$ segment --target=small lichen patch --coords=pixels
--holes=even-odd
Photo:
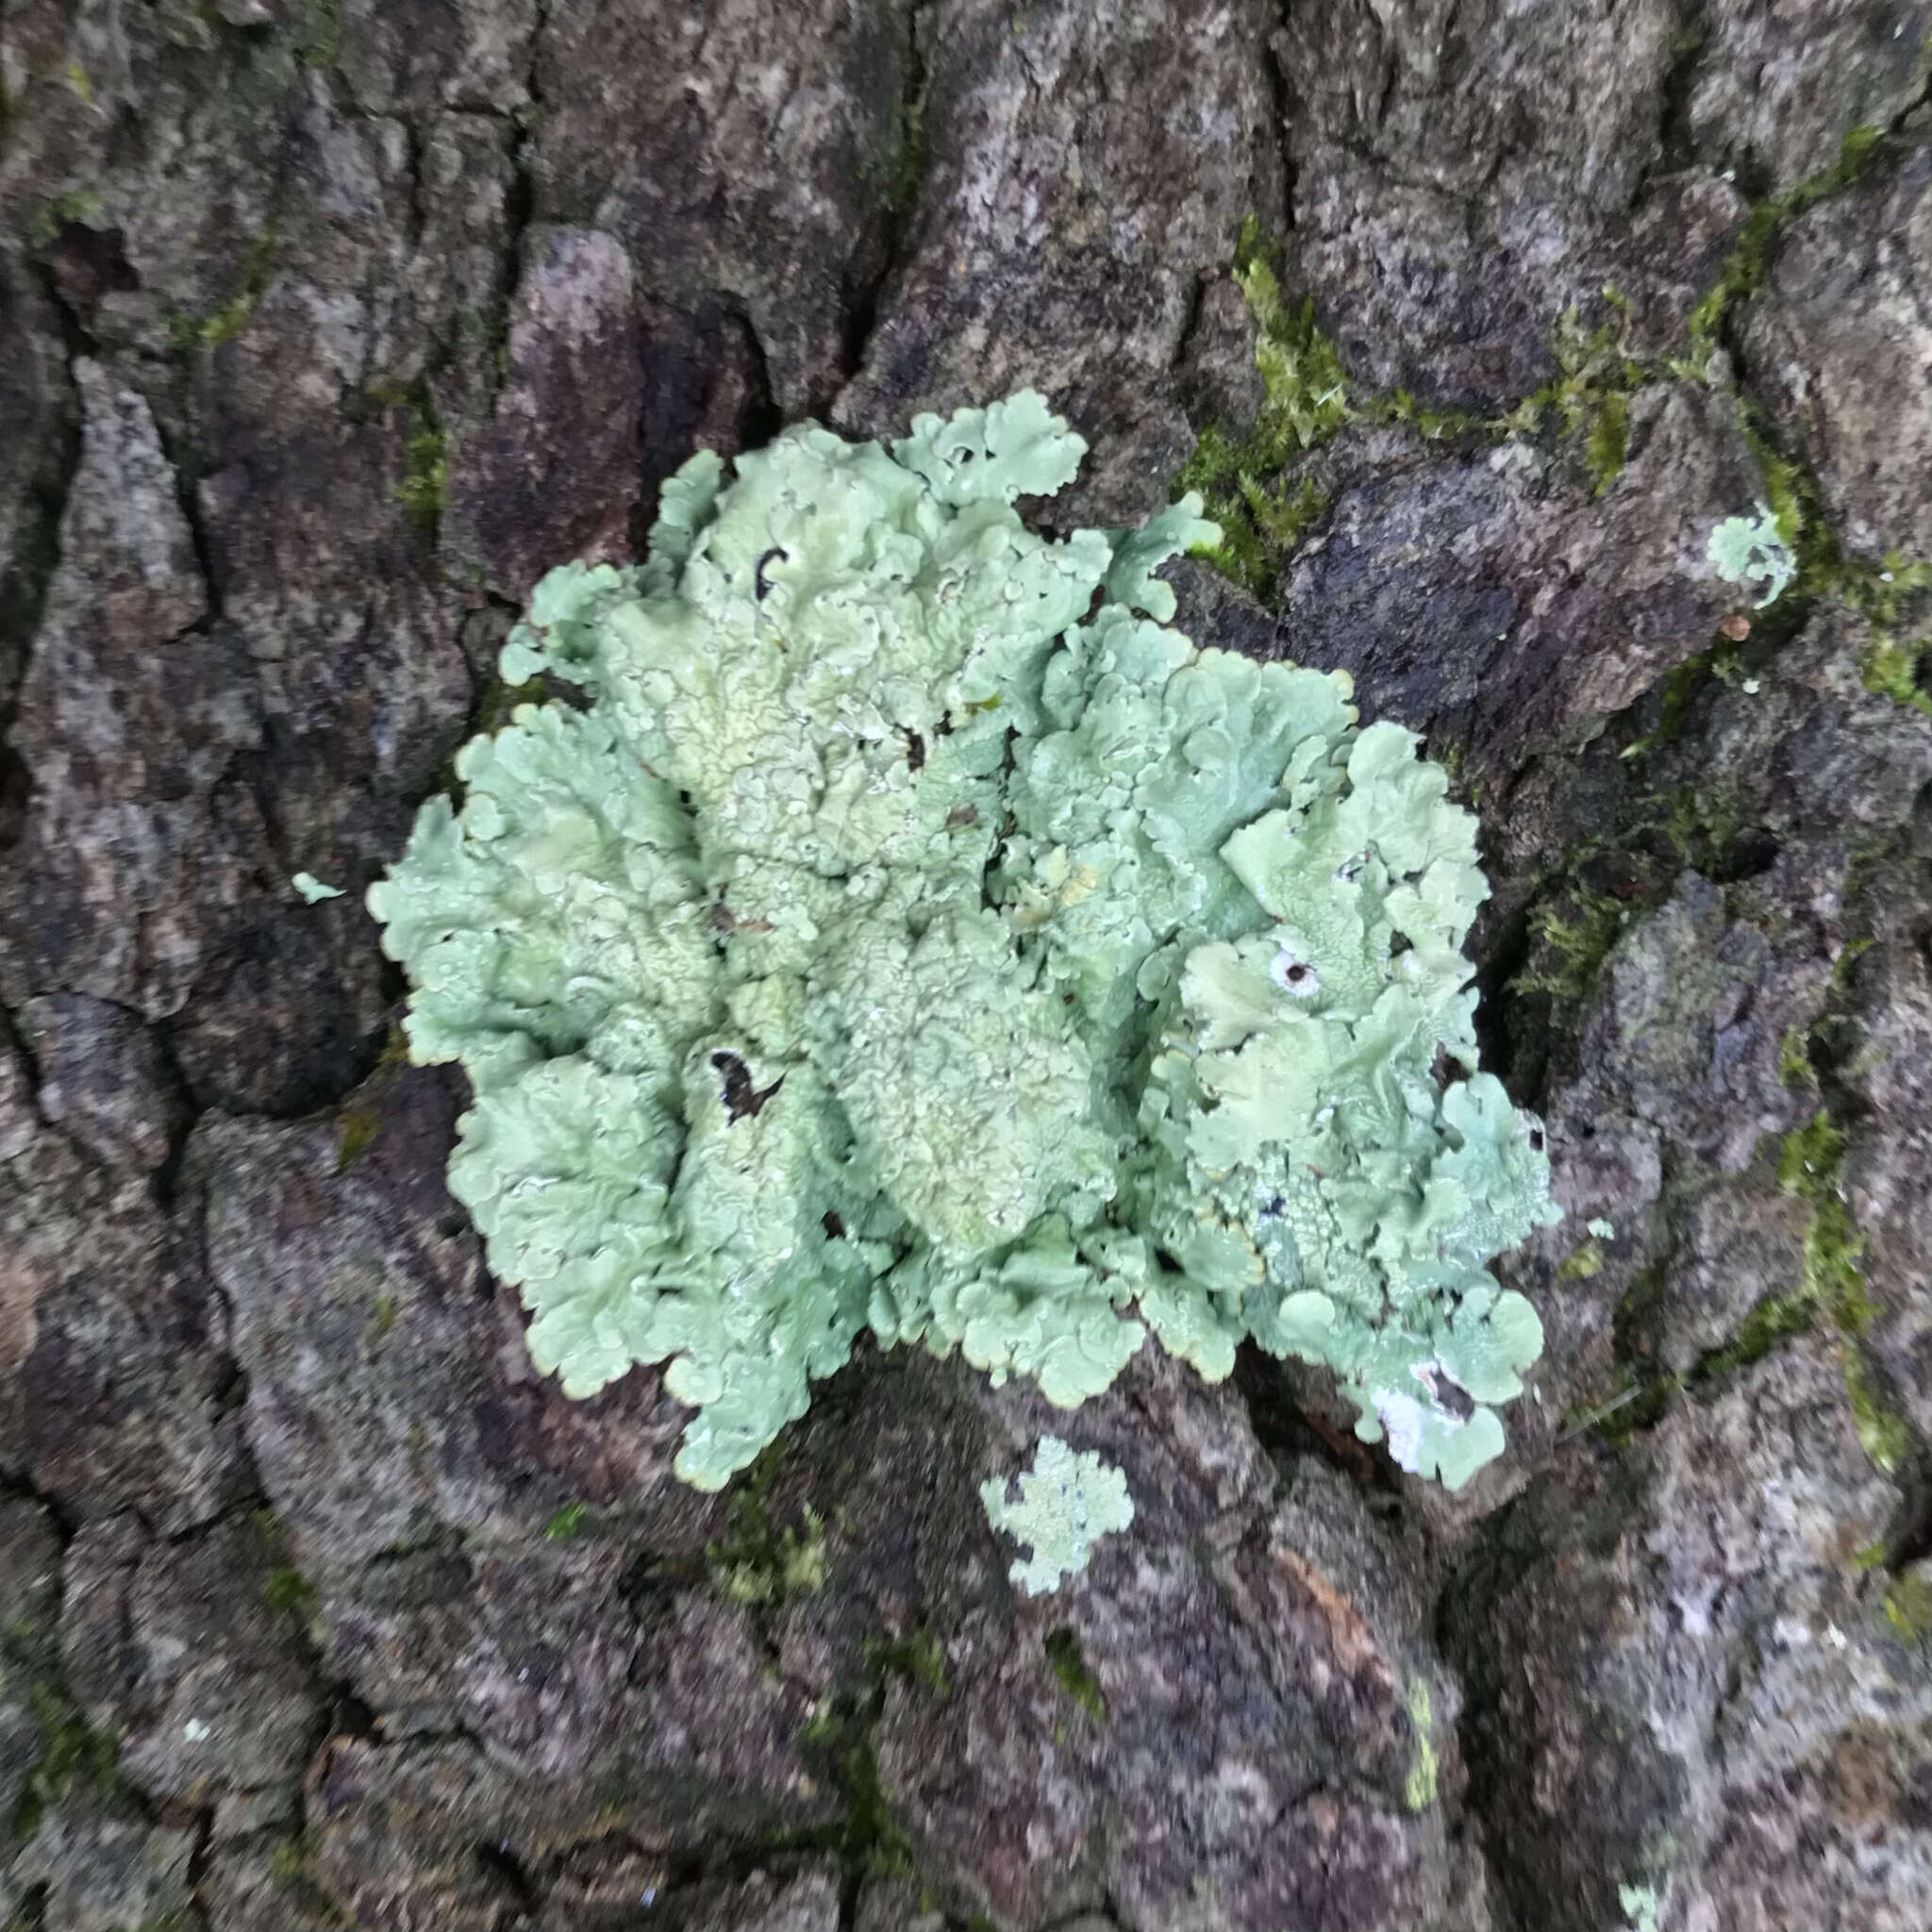
[[[1707,554],[1713,570],[1724,582],[1757,592],[1754,608],[1764,608],[1775,602],[1795,577],[1799,561],[1780,532],[1779,520],[1768,505],[1760,502],[1755,518],[1734,516],[1722,520],[1710,532]]]
[[[1102,1536],[1129,1527],[1135,1515],[1124,1473],[1105,1463],[1097,1452],[1075,1453],[1058,1437],[1041,1438],[1032,1467],[1019,1474],[1017,1499],[1009,1499],[1007,1481],[993,1476],[981,1485],[980,1495],[992,1528],[1032,1547],[1030,1555],[1012,1563],[1009,1577],[1029,1595],[1056,1591],[1064,1577],[1085,1573],[1093,1543]]]

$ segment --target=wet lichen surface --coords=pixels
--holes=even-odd
[[[504,0],[447,10],[230,0],[122,11],[15,0],[0,10],[0,1915],[9,1932],[367,1925],[1320,1932],[1917,1931],[1932,1884],[1932,1357],[1931,824],[1926,45],[1892,5],[1532,5],[1498,17],[1413,4],[989,8],[969,0],[702,10]],[[1173,576],[1195,639],[1353,674],[1364,710],[1423,733],[1479,813],[1493,898],[1477,933],[1483,1055],[1544,1118],[1565,1218],[1512,1264],[1547,1339],[1508,1456],[1448,1503],[1357,1441],[1331,1383],[1256,1357],[1218,1391],[1149,1357],[1073,1418],[953,1365],[864,1345],[764,1461],[708,1501],[668,1474],[685,1414],[645,1370],[576,1405],[538,1376],[441,1174],[465,1091],[389,1046],[400,993],[358,903],[462,741],[530,698],[493,675],[504,633],[544,568],[628,555],[693,446],[734,452],[815,413],[855,439],[1034,386],[1093,448],[1065,526],[1127,527],[1198,487],[1228,534]],[[1054,1432],[1124,1471],[1137,1513],[1059,1592],[1025,1598],[976,1494]],[[1764,509],[1798,567],[1768,607],[1709,568],[1710,531]],[[298,871],[345,891],[306,906]]]

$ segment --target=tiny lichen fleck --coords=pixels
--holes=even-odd
[[[327,884],[307,871],[296,873],[291,879],[291,888],[309,905],[343,896],[342,889]]]
[[[1712,529],[1707,545],[1708,559],[1722,580],[1737,586],[1762,591],[1754,607],[1761,609],[1774,602],[1795,576],[1798,560],[1781,533],[1777,517],[1769,506],[1759,501],[1756,518],[1735,516],[1724,519]]]
[[[1096,1452],[1075,1453],[1058,1437],[1041,1438],[1032,1468],[1020,1474],[1018,1501],[1008,1500],[1007,1481],[994,1476],[982,1484],[980,1492],[991,1527],[1033,1547],[1031,1557],[1013,1561],[1008,1575],[1030,1595],[1055,1591],[1063,1577],[1085,1572],[1093,1542],[1102,1535],[1128,1528],[1135,1513],[1123,1471],[1106,1464]]]

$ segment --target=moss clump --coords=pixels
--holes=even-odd
[[[1844,1378],[1855,1427],[1867,1457],[1883,1474],[1895,1475],[1912,1459],[1915,1444],[1909,1426],[1886,1398],[1880,1377],[1860,1344],[1876,1312],[1860,1266],[1863,1242],[1843,1198],[1840,1171],[1845,1145],[1843,1135],[1822,1109],[1807,1125],[1786,1136],[1780,1151],[1779,1179],[1786,1191],[1811,1204],[1812,1211],[1806,1234],[1803,1296],[1827,1312],[1839,1331]]]
[[[317,1602],[317,1594],[312,1584],[294,1567],[284,1565],[272,1570],[264,1581],[262,1591],[263,1599],[273,1610],[307,1615]]]
[[[1889,1405],[1862,1351],[1848,1340],[1843,1348],[1843,1369],[1856,1433],[1869,1460],[1881,1474],[1895,1477],[1913,1457],[1914,1441],[1908,1423]]]
[[[1106,1723],[1108,1708],[1102,1689],[1087,1665],[1076,1636],[1069,1626],[1059,1626],[1044,1639],[1045,1657],[1061,1689],[1096,1723]]]
[[[1869,620],[1874,637],[1859,664],[1865,689],[1932,718],[1932,694],[1923,682],[1924,660],[1931,644],[1924,638],[1903,641],[1897,634],[1905,602],[1932,587],[1932,565],[1923,560],[1909,561],[1894,550],[1878,564],[1850,561],[1841,566],[1836,587],[1842,599]]]
[[[726,1535],[706,1548],[707,1566],[714,1586],[732,1603],[769,1608],[816,1591],[824,1584],[825,1569],[824,1525],[821,1517],[808,1504],[802,1507],[800,1526],[779,1526],[771,1517],[767,1496],[774,1466],[766,1454],[730,1502]]]
[[[1817,1304],[1809,1292],[1804,1291],[1768,1295],[1752,1308],[1730,1340],[1700,1359],[1694,1374],[1698,1379],[1707,1379],[1745,1368],[1764,1357],[1788,1340],[1809,1329],[1816,1317]]]
[[[42,1678],[29,1684],[28,1705],[42,1740],[40,1757],[27,1777],[13,1823],[15,1836],[23,1841],[32,1836],[44,1810],[78,1792],[110,1791],[117,1780],[118,1745],[111,1734],[91,1727],[65,1690],[53,1680]]]
[[[1657,689],[1657,715],[1652,728],[1624,747],[1618,756],[1624,760],[1635,760],[1679,739],[1687,727],[1693,704],[1713,679],[1728,682],[1739,671],[1738,654],[1727,648],[1711,648],[1698,653],[1673,667]]]
[[[1603,963],[1624,930],[1631,909],[1620,900],[1577,883],[1568,890],[1559,905],[1569,907],[1567,919],[1557,904],[1540,908],[1530,917],[1531,937],[1541,944],[1542,962],[1523,972],[1515,982],[1517,991],[1544,992],[1557,999],[1581,1004],[1592,992]]]
[[[871,1741],[871,1731],[882,1703],[882,1692],[876,1685],[856,1708],[827,1698],[806,1724],[802,1741],[822,1759],[846,1800],[843,1824],[821,1843],[840,1855],[848,1871],[858,1877],[910,1879],[918,1876],[912,1839],[885,1796]]]
[[[184,351],[197,349],[211,351],[239,336],[248,325],[272,277],[278,235],[273,221],[264,226],[249,246],[235,291],[220,308],[199,320],[177,317],[172,326],[175,344]]]
[[[584,1529],[589,1508],[582,1501],[573,1501],[558,1508],[545,1525],[544,1535],[549,1541],[561,1541],[574,1540]]]
[[[1853,185],[1865,174],[1874,158],[1883,130],[1870,125],[1853,129],[1843,137],[1837,160],[1782,193],[1765,198],[1753,207],[1713,285],[1692,310],[1688,323],[1686,358],[1691,373],[1702,375],[1731,310],[1760,288],[1780,234],[1798,216]]]
[[[1912,1571],[1894,1578],[1883,1600],[1884,1615],[1895,1633],[1908,1642],[1918,1643],[1932,1636],[1932,1580],[1919,1571]]]
[[[256,1509],[251,1520],[257,1544],[267,1570],[261,1589],[263,1600],[273,1611],[293,1614],[306,1623],[316,1611],[319,1602],[317,1591],[296,1565],[285,1527],[271,1508]]]
[[[333,66],[340,57],[343,34],[343,12],[341,0],[312,0],[301,28],[296,53],[301,63],[311,68],[325,69]]]
[[[447,500],[450,437],[440,425],[428,421],[412,435],[406,445],[407,474],[393,493],[415,529],[433,541]]]
[[[1794,1024],[1786,1028],[1780,1040],[1779,1073],[1781,1083],[1788,1088],[1803,1091],[1816,1091],[1817,1076],[1811,1065],[1807,1033]]]
[[[868,1662],[882,1674],[901,1677],[943,1700],[951,1690],[941,1645],[931,1633],[921,1630],[904,1638],[869,1640],[863,1650]]]
[[[1932,717],[1932,696],[1920,683],[1919,663],[1924,652],[1924,646],[1904,647],[1890,638],[1878,639],[1861,659],[1861,677],[1867,691]]]
[[[1651,375],[1649,368],[1627,351],[1632,305],[1620,291],[1607,285],[1600,293],[1611,314],[1594,328],[1585,328],[1578,307],[1572,305],[1559,319],[1552,345],[1558,374],[1501,418],[1494,426],[1515,437],[1534,436],[1553,415],[1564,435],[1580,444],[1584,465],[1596,496],[1606,492],[1621,472],[1628,450],[1628,395]]]
[[[1628,405],[1625,393],[1614,391],[1604,396],[1591,413],[1584,438],[1584,459],[1596,495],[1603,495],[1620,473],[1627,454]]]
[[[1428,1683],[1418,1675],[1409,1680],[1406,1705],[1416,1734],[1416,1755],[1408,1773],[1405,1789],[1405,1803],[1409,1810],[1416,1813],[1435,1804],[1438,1793],[1439,1758],[1432,1740],[1432,1703]]]
[[[1555,1279],[1557,1283],[1591,1279],[1601,1273],[1604,1262],[1604,1249],[1600,1241],[1592,1237],[1573,1250],[1557,1271]]]
[[[92,227],[103,218],[99,195],[91,190],[83,189],[66,192],[44,202],[37,208],[29,223],[28,239],[30,246],[37,251],[44,249],[55,241],[62,229],[72,223]]]
[[[1263,601],[1273,592],[1286,561],[1328,507],[1328,497],[1308,478],[1290,487],[1280,474],[1297,456],[1327,440],[1349,417],[1347,388],[1338,353],[1314,321],[1312,301],[1286,304],[1256,219],[1243,222],[1232,271],[1257,325],[1255,362],[1263,381],[1265,401],[1253,425],[1239,434],[1214,424],[1202,432],[1191,457],[1174,479],[1173,496],[1197,491],[1224,537],[1206,556],[1222,573]]]
[[[392,1026],[369,1078],[338,1117],[336,1174],[345,1173],[370,1149],[381,1130],[384,1104],[398,1071],[408,1063],[408,1040],[400,1026]],[[392,1306],[390,1318],[377,1331],[376,1340],[393,1321]]]

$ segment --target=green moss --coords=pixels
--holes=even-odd
[[[1807,1291],[1768,1295],[1752,1308],[1729,1341],[1702,1357],[1690,1379],[1700,1383],[1745,1368],[1765,1357],[1788,1340],[1809,1329],[1816,1318],[1816,1301]]]
[[[1047,1634],[1043,1645],[1048,1663],[1060,1688],[1096,1723],[1106,1723],[1108,1708],[1101,1687],[1087,1666],[1075,1633],[1069,1627],[1061,1626]]]
[[[575,1500],[558,1508],[546,1524],[544,1534],[547,1539],[554,1541],[569,1541],[576,1537],[584,1527],[588,1513],[588,1506],[581,1501]]]
[[[407,472],[404,479],[395,489],[394,496],[419,532],[433,541],[447,501],[448,463],[451,440],[441,426],[429,422],[410,437],[407,445]]]
[[[1514,982],[1517,991],[1544,992],[1559,1000],[1581,1003],[1591,995],[1604,961],[1621,935],[1629,915],[1629,908],[1615,898],[1576,883],[1565,892],[1559,904],[1571,909],[1567,919],[1557,904],[1541,907],[1530,917],[1531,937],[1541,944],[1543,963],[1524,971]]]
[[[1692,309],[1687,330],[1687,357],[1694,371],[1701,373],[1720,341],[1724,325],[1734,308],[1758,291],[1783,229],[1804,212],[1849,188],[1865,174],[1876,153],[1883,130],[1864,125],[1844,135],[1837,160],[1781,194],[1765,198],[1753,207],[1713,285]]]
[[[1833,1189],[1845,1144],[1844,1137],[1822,1109],[1804,1127],[1788,1132],[1779,1147],[1778,1184],[1789,1193],[1812,1201],[1827,1198]]]
[[[1755,1306],[1725,1342],[1707,1351],[1684,1373],[1643,1374],[1639,1359],[1645,1352],[1637,1340],[1643,1314],[1659,1304],[1668,1289],[1667,1271],[1660,1263],[1646,1269],[1620,1304],[1613,1323],[1621,1387],[1607,1402],[1573,1413],[1567,1420],[1569,1433],[1593,1427],[1612,1446],[1621,1446],[1659,1420],[1679,1393],[1703,1389],[1761,1360],[1792,1337],[1810,1329],[1817,1318],[1819,1299],[1807,1288],[1768,1295]]]
[[[1899,624],[1904,604],[1932,588],[1932,562],[1908,559],[1895,549],[1875,563],[1860,558],[1844,562],[1837,588],[1845,601],[1866,617],[1877,631],[1890,634]]]
[[[290,1838],[277,1843],[271,1854],[269,1863],[270,1875],[279,1884],[290,1887],[305,1877],[308,1860],[308,1849],[301,1838]]]
[[[1840,1328],[1849,1335],[1861,1335],[1868,1329],[1874,1309],[1866,1289],[1861,1264],[1862,1241],[1843,1200],[1834,1197],[1818,1202],[1807,1233],[1806,1244],[1806,1287],[1833,1315]]]
[[[1782,1084],[1796,1091],[1812,1091],[1817,1088],[1817,1077],[1810,1062],[1807,1033],[1793,1024],[1786,1028],[1780,1040],[1779,1074]]]
[[[1889,638],[1879,638],[1861,658],[1861,677],[1867,691],[1932,717],[1932,695],[1921,686],[1918,668],[1924,646],[1905,647]]]
[[[92,1727],[63,1688],[52,1679],[41,1678],[29,1684],[28,1705],[42,1738],[41,1753],[26,1781],[12,1825],[19,1840],[31,1837],[44,1809],[80,1792],[106,1792],[114,1787],[117,1777],[118,1745],[111,1734]]]
[[[1634,760],[1677,741],[1684,734],[1694,702],[1714,678],[1724,678],[1736,662],[1735,654],[1712,648],[1695,654],[1674,667],[1657,687],[1657,715],[1653,728],[1623,748],[1619,756],[1625,760]]]
[[[1306,478],[1292,491],[1284,488],[1270,494],[1244,476],[1240,480],[1241,492],[1259,537],[1284,558],[1297,549],[1304,534],[1327,513],[1332,498],[1310,479]]]
[[[1862,1241],[1840,1192],[1840,1170],[1845,1144],[1844,1137],[1822,1108],[1806,1126],[1789,1133],[1780,1145],[1778,1179],[1785,1191],[1811,1204],[1813,1210],[1806,1232],[1804,1292],[1829,1313],[1842,1333],[1853,1339],[1864,1334],[1873,1312],[1861,1268]]]
[[[296,57],[305,65],[320,69],[331,68],[340,58],[343,33],[342,0],[310,0],[301,25]]]
[[[1662,795],[1663,813],[1658,828],[1684,865],[1709,874],[1721,873],[1744,824],[1736,799],[1726,794],[1707,792],[1689,786],[1674,788]]]
[[[897,1675],[943,1699],[949,1694],[950,1685],[944,1666],[944,1654],[939,1642],[930,1633],[922,1630],[906,1637],[891,1640],[869,1640],[863,1650],[868,1662],[883,1674]]]
[[[1778,537],[1788,548],[1797,552],[1808,529],[1824,527],[1824,518],[1807,513],[1807,503],[1813,498],[1813,486],[1807,472],[1759,440],[1754,445],[1763,484],[1766,507],[1772,511]]]
[[[1628,450],[1628,394],[1653,374],[1646,365],[1629,355],[1627,345],[1632,305],[1621,292],[1607,285],[1601,294],[1611,314],[1592,330],[1585,327],[1574,304],[1559,318],[1551,347],[1558,368],[1557,376],[1486,426],[1491,431],[1521,437],[1535,435],[1553,415],[1564,435],[1578,443],[1594,493],[1602,496],[1620,474]]]
[[[340,1119],[336,1172],[340,1174],[345,1171],[360,1158],[376,1138],[380,1127],[380,1109],[369,1107],[346,1108]]]
[[[266,1573],[262,1586],[262,1599],[273,1610],[294,1614],[306,1621],[314,1613],[319,1602],[317,1591],[296,1565],[285,1527],[271,1508],[257,1509],[250,1519]]]
[[[1271,447],[1284,460],[1294,454],[1314,447],[1331,437],[1348,418],[1348,390],[1338,352],[1315,322],[1311,297],[1295,306],[1283,302],[1274,269],[1263,254],[1256,250],[1234,273],[1259,332],[1254,358],[1267,395],[1260,422]]]
[[[210,314],[198,318],[177,312],[171,321],[171,331],[175,349],[185,354],[213,350],[239,336],[246,328],[272,277],[277,240],[275,225],[271,222],[255,237],[244,258],[237,286],[228,299]]]
[[[1596,496],[1604,494],[1621,471],[1626,456],[1628,434],[1628,406],[1626,396],[1618,391],[1606,395],[1591,415],[1585,435],[1585,460]]]
[[[1843,1345],[1843,1369],[1856,1433],[1868,1458],[1881,1474],[1896,1476],[1913,1457],[1914,1441],[1908,1423],[1888,1403],[1863,1350],[1848,1339]]]
[[[803,1740],[824,1763],[845,1799],[845,1821],[824,1847],[839,1852],[848,1871],[861,1877],[910,1879],[918,1876],[912,1839],[886,1799],[870,1737],[881,1703],[877,1690],[857,1708],[843,1707],[830,1698],[823,1702],[804,1729]]]
[[[1920,1643],[1932,1634],[1932,1581],[1916,1572],[1896,1578],[1883,1599],[1883,1610],[1888,1622],[1898,1635],[1908,1642]]]
[[[45,249],[70,223],[92,226],[103,218],[99,196],[92,190],[82,189],[66,192],[42,204],[36,210],[28,225],[28,244],[37,251]]]
[[[1807,1125],[1786,1136],[1780,1149],[1779,1180],[1787,1191],[1812,1204],[1812,1213],[1806,1231],[1803,1295],[1828,1313],[1840,1333],[1842,1368],[1855,1428],[1868,1458],[1883,1474],[1897,1475],[1914,1457],[1915,1443],[1909,1424],[1888,1401],[1879,1376],[1861,1344],[1876,1312],[1861,1270],[1862,1240],[1843,1198],[1840,1173],[1845,1143],[1843,1135],[1822,1109]]]
[[[1432,1705],[1428,1683],[1418,1675],[1409,1680],[1406,1705],[1416,1734],[1416,1755],[1408,1773],[1405,1788],[1405,1804],[1414,1813],[1427,1808],[1437,1801],[1439,1760],[1432,1740]]]
[[[1263,378],[1264,403],[1254,424],[1241,434],[1213,424],[1201,433],[1194,451],[1173,481],[1174,497],[1196,490],[1224,534],[1220,545],[1203,555],[1227,576],[1264,601],[1272,592],[1286,562],[1310,526],[1327,512],[1328,497],[1308,478],[1290,488],[1280,474],[1295,458],[1330,438],[1349,417],[1348,391],[1338,353],[1315,322],[1312,302],[1284,303],[1270,253],[1252,216],[1238,239],[1233,273],[1257,325],[1256,367]]]
[[[408,1041],[401,1026],[391,1026],[371,1075],[338,1117],[336,1174],[343,1174],[368,1151],[380,1133],[387,1095],[398,1071],[408,1063]]]
[[[270,1571],[262,1589],[263,1599],[272,1609],[306,1615],[317,1601],[314,1588],[299,1571],[289,1565]]]
[[[1591,1279],[1601,1273],[1604,1260],[1604,1251],[1601,1241],[1591,1237],[1573,1251],[1557,1271],[1555,1279],[1557,1283]]]
[[[729,1503],[727,1534],[706,1548],[707,1566],[713,1584],[728,1600],[741,1605],[772,1607],[816,1591],[824,1580],[824,1541],[823,1520],[809,1505],[803,1506],[799,1526],[780,1526],[771,1517],[767,1494],[776,1464],[769,1449],[753,1467]]]
[[[1467,436],[1499,437],[1511,432],[1508,426],[1515,415],[1501,419],[1485,417],[1471,411],[1446,408],[1421,403],[1407,388],[1399,388],[1386,395],[1362,397],[1354,407],[1351,413],[1361,423],[1375,425],[1398,425],[1411,428],[1426,441],[1441,441]]]

